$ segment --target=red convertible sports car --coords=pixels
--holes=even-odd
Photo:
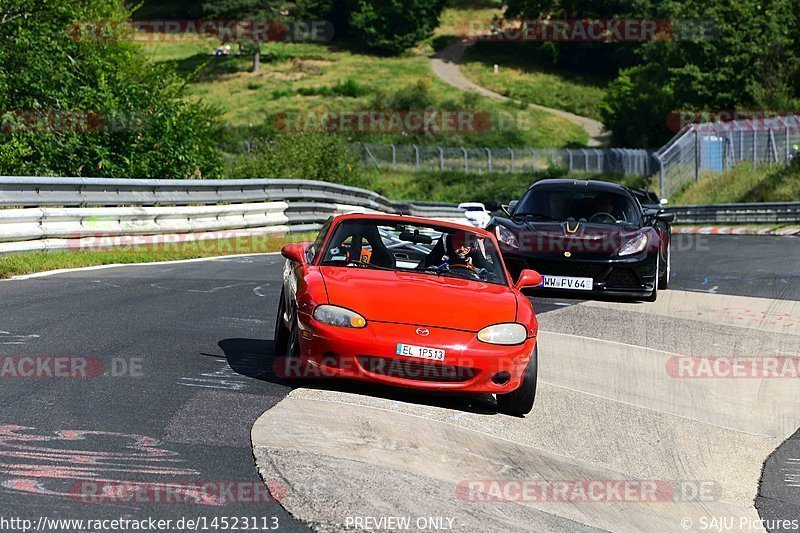
[[[350,214],[329,218],[315,242],[286,245],[281,252],[287,259],[275,329],[276,372],[287,378],[335,377],[424,390],[496,394],[499,411],[521,417],[531,411],[536,393],[538,324],[532,306],[519,289],[541,285],[542,279],[538,273],[525,269],[514,284],[506,270],[493,233],[459,224],[396,215]]]

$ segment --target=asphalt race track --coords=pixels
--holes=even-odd
[[[420,395],[343,383],[284,383],[272,373],[272,331],[283,259],[272,255],[96,269],[0,282],[0,357],[2,416],[0,420],[0,516],[33,520],[124,518],[186,520],[257,517],[260,530],[277,522],[280,531],[398,528],[407,517],[412,528],[476,531],[702,531],[712,518],[731,520],[733,530],[761,530],[758,519],[797,518],[800,501],[800,439],[787,440],[800,427],[800,390],[796,379],[698,378],[674,373],[676,356],[798,356],[800,341],[800,241],[794,237],[675,236],[671,287],[654,304],[533,299],[541,322],[539,392],[534,410],[525,420],[496,414],[492,398]],[[609,493],[599,502],[530,497],[490,503],[463,487],[511,486],[519,480],[565,483],[619,481],[657,486],[656,498],[644,498],[641,489],[621,498]],[[39,365],[34,376],[21,375],[23,358]],[[262,478],[278,501],[265,501]],[[47,531],[79,531],[79,527],[51,527]]]

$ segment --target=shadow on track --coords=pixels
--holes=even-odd
[[[233,338],[220,341],[218,345],[224,352],[229,366],[237,374],[295,389],[299,388],[328,390],[403,402],[444,408],[477,414],[498,415],[496,403],[492,395],[423,392],[417,390],[385,387],[342,379],[325,378],[315,379],[288,379],[279,375],[275,370],[278,359],[272,340]]]

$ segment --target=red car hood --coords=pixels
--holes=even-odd
[[[387,322],[456,329],[475,332],[489,325],[504,322],[512,322],[516,319],[517,307],[516,296],[508,286],[428,274],[376,270],[371,269],[332,267],[320,267],[331,304],[350,309],[359,313],[369,321]]]

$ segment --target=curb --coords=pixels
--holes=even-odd
[[[680,226],[672,228],[675,233],[684,234],[723,235],[749,235],[772,236],[800,236],[800,228],[795,227],[781,228],[752,227],[736,226]]]

